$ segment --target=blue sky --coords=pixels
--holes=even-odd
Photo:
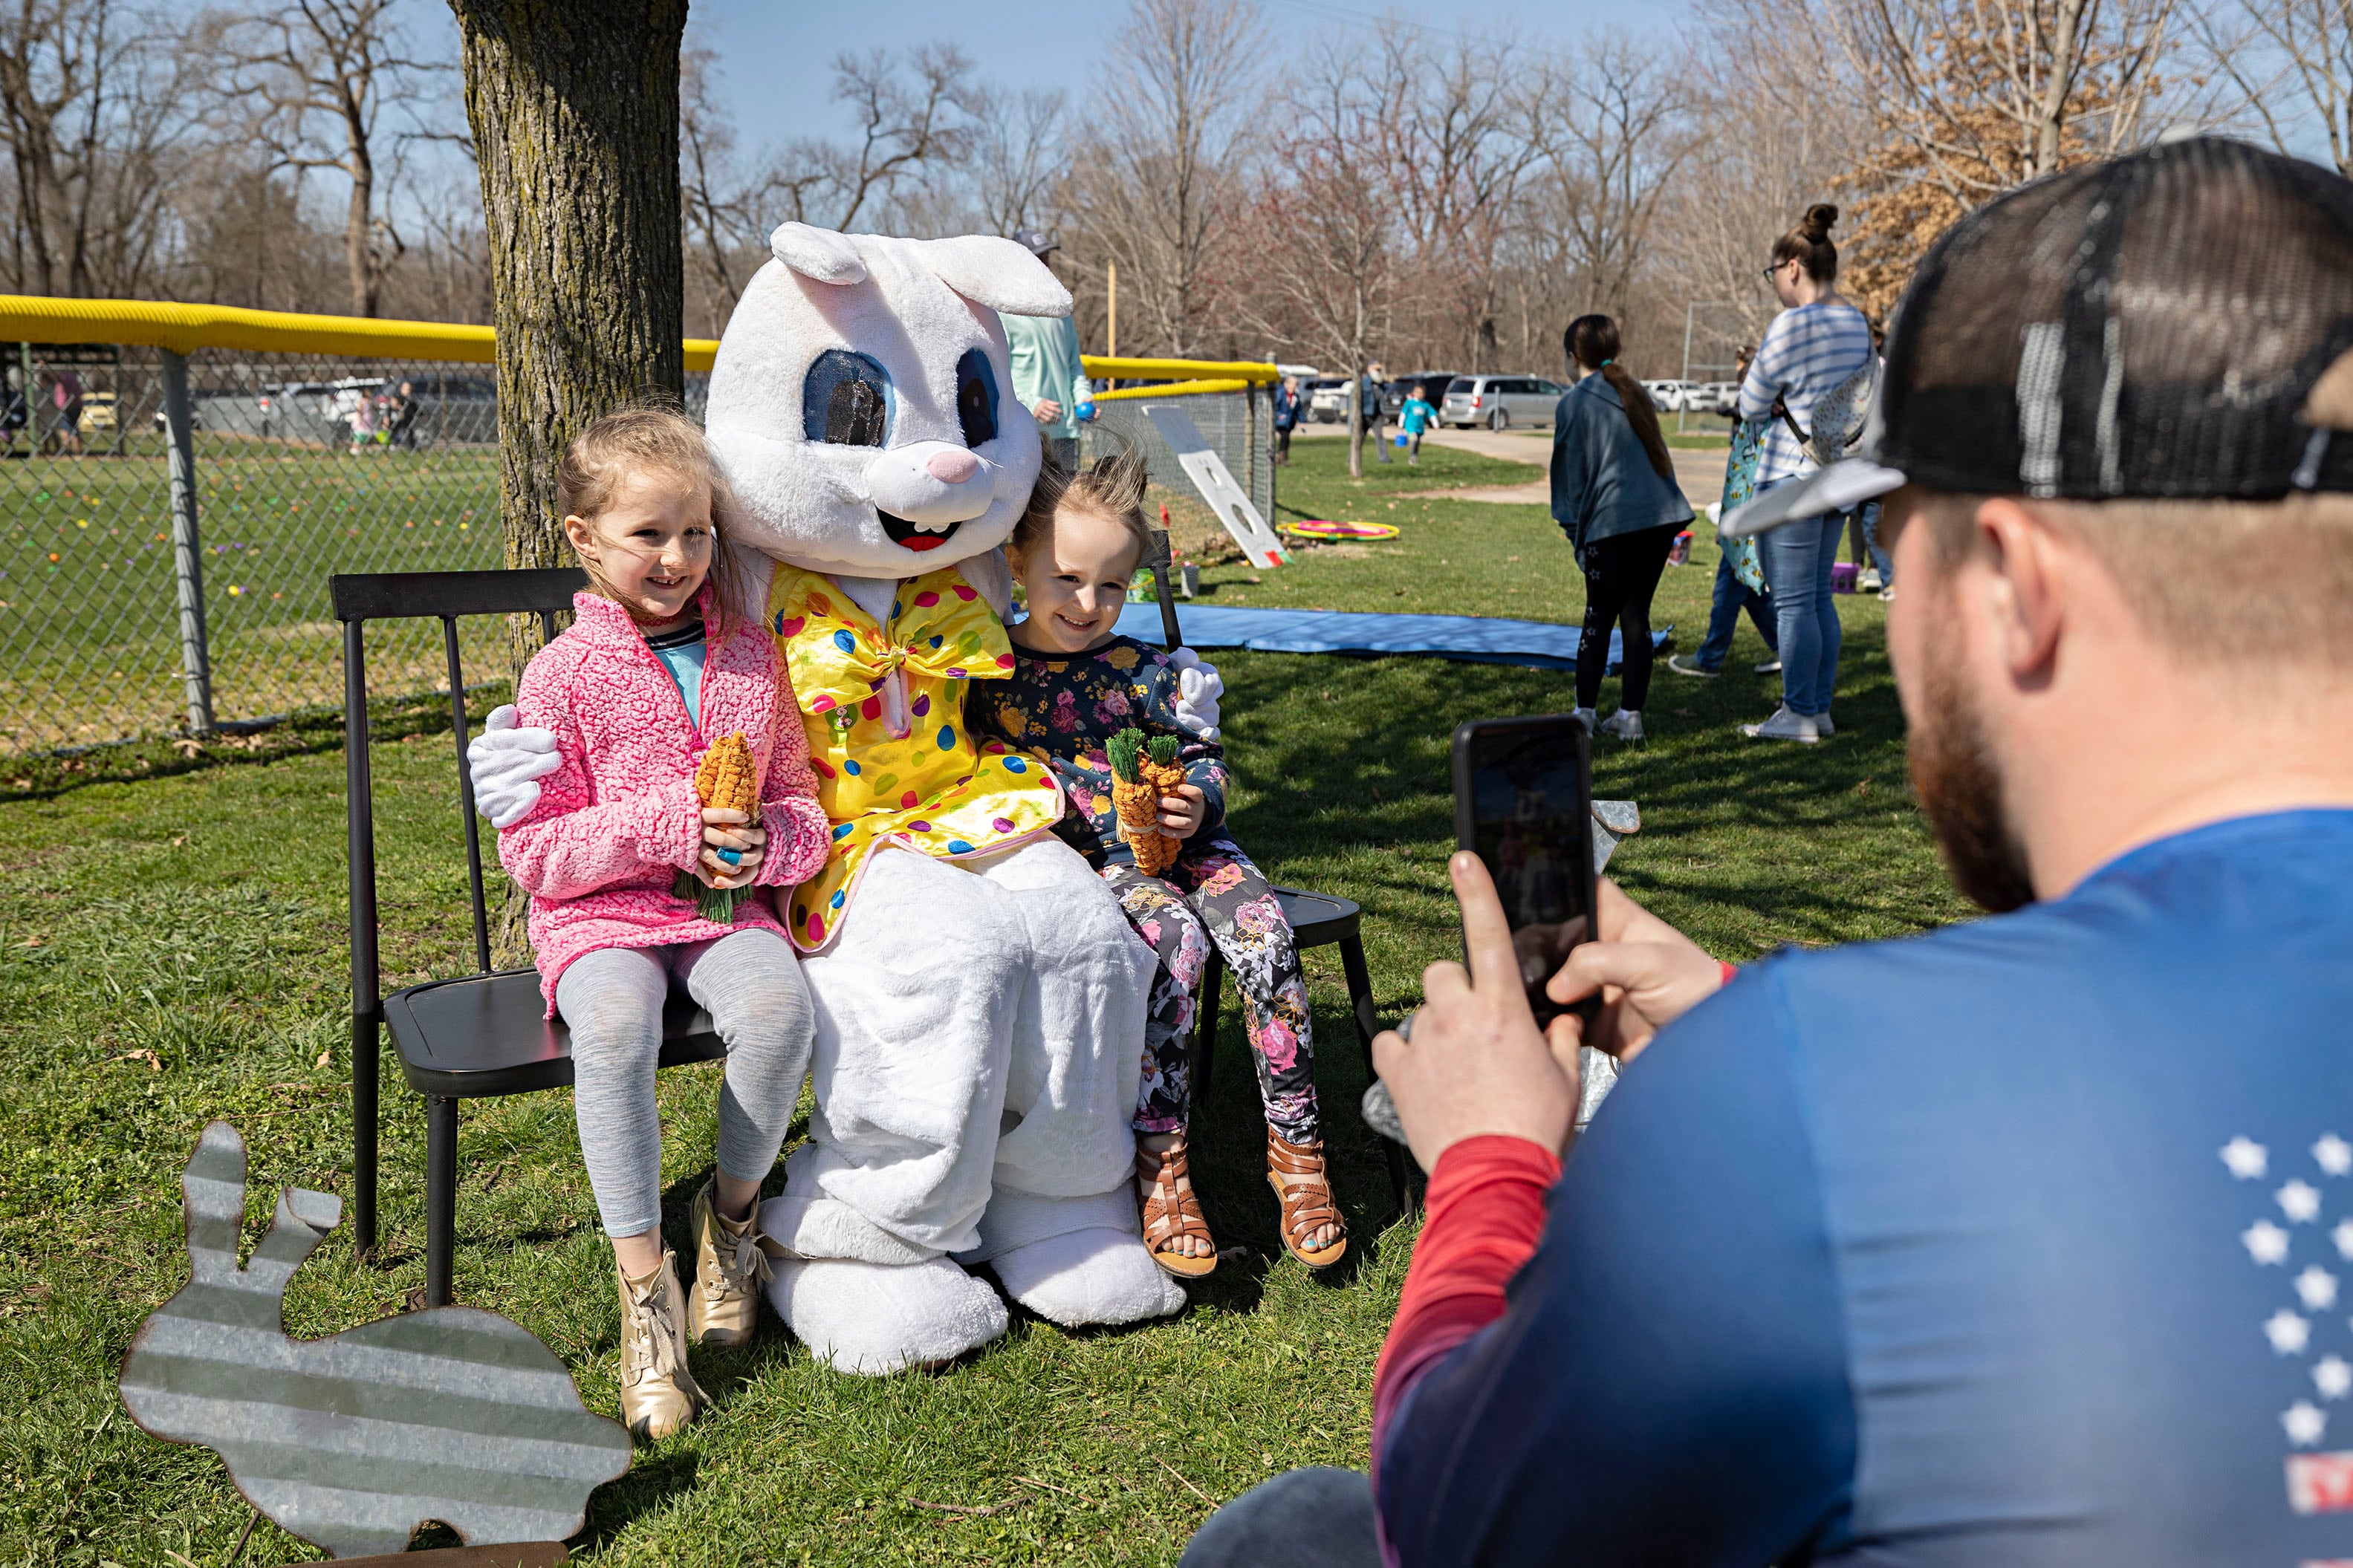
[[[831,62],[841,51],[946,42],[960,46],[989,81],[1009,88],[1066,86],[1075,105],[1084,103],[1086,77],[1128,12],[1120,0],[874,0],[835,5],[783,5],[775,0],[695,0],[690,14],[690,34],[721,57],[723,98],[735,119],[741,145],[747,153],[801,136],[839,134],[844,128],[839,108],[830,100]],[[1506,1],[1476,8],[1397,8],[1416,24],[1440,31],[1512,32],[1525,38],[1566,38],[1598,24],[1662,34],[1681,14],[1682,7],[1581,0],[1527,5]],[[1274,37],[1369,24],[1381,9],[1326,0],[1264,0],[1266,19]]]

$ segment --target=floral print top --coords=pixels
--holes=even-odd
[[[1208,808],[1203,826],[1185,846],[1188,856],[1221,840],[1227,774],[1220,747],[1184,730],[1176,719],[1177,671],[1164,653],[1135,638],[1116,636],[1102,647],[1080,655],[1047,658],[1014,643],[1012,679],[974,683],[966,700],[966,723],[974,736],[1042,754],[1062,784],[1070,806],[1056,831],[1097,867],[1133,862],[1133,850],[1118,835],[1105,742],[1121,730],[1135,726],[1149,735],[1175,734],[1184,742],[1178,754],[1189,783],[1202,789]]]

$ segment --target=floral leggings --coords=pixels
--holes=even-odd
[[[1238,847],[1221,834],[1189,847],[1163,877],[1147,877],[1131,864],[1105,865],[1101,873],[1115,892],[1131,923],[1160,956],[1146,1026],[1141,1092],[1133,1127],[1137,1132],[1171,1132],[1186,1126],[1190,1102],[1188,1045],[1209,941],[1215,942],[1240,992],[1248,1037],[1269,1124],[1289,1142],[1314,1142],[1320,1137],[1308,1000],[1290,928],[1271,885]]]

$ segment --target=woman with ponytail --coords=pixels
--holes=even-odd
[[[1742,385],[1738,414],[1743,420],[1768,422],[1757,475],[1757,491],[1813,472],[1818,466],[1803,448],[1812,433],[1815,405],[1871,362],[1874,351],[1869,324],[1860,310],[1837,293],[1837,251],[1829,236],[1840,213],[1833,205],[1816,205],[1774,245],[1766,276],[1784,309],[1769,326]],[[1842,635],[1830,581],[1845,514],[1835,512],[1776,528],[1757,541],[1776,615],[1784,687],[1782,706],[1764,722],[1742,727],[1748,736],[1812,742],[1834,732],[1830,714]]]
[[[1678,530],[1691,522],[1694,512],[1680,491],[1654,407],[1641,387],[1618,362],[1620,340],[1617,323],[1607,315],[1589,314],[1572,321],[1563,338],[1575,384],[1556,407],[1551,468],[1551,512],[1573,544],[1586,580],[1587,601],[1576,674],[1577,710],[1591,731],[1639,741],[1653,658],[1649,615],[1653,595]],[[1623,632],[1620,704],[1610,719],[1596,725],[1595,716],[1613,621]]]

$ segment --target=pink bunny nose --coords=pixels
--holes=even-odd
[[[936,479],[948,483],[959,483],[970,478],[979,468],[979,460],[972,452],[950,448],[934,453],[925,462],[926,470]]]

